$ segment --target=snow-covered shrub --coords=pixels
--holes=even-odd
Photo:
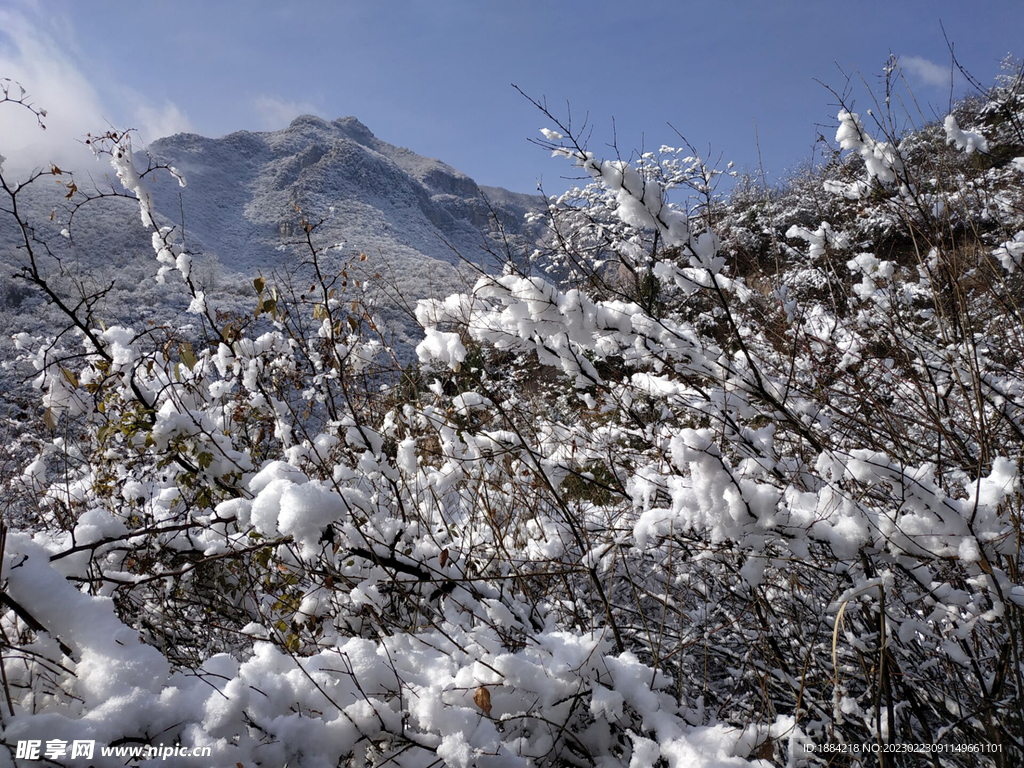
[[[44,245],[10,205],[23,247],[24,277],[68,312],[70,330],[59,339],[18,338],[25,365],[34,368],[46,422],[17,476],[5,478],[11,498],[38,497],[10,507],[3,546],[3,744],[50,738],[210,746],[214,756],[184,765],[710,766],[835,764],[829,745],[930,745],[940,765],[1010,765],[1021,760],[1024,587],[1020,582],[1024,381],[1019,258],[1021,137],[1004,127],[1020,117],[1020,79],[1009,78],[954,124],[976,134],[969,160],[941,124],[900,136],[883,120],[876,133],[844,105],[830,163],[784,190],[715,196],[716,172],[692,152],[666,148],[632,162],[599,159],[564,125],[543,133],[555,155],[583,170],[593,182],[549,203],[549,248],[460,294],[418,303],[415,313],[425,332],[413,366],[396,360],[352,267],[331,268],[310,213],[299,212],[293,279],[257,278],[248,316],[223,314],[207,297],[173,228],[152,237],[161,275],[196,313],[193,331],[109,327],[52,287]],[[151,223],[145,181],[121,135],[98,140]]]

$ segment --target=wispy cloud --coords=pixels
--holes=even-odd
[[[118,104],[107,104],[96,86],[97,70],[78,49],[68,30],[55,27],[34,3],[22,4],[23,11],[0,10],[0,77],[8,77],[21,83],[34,103],[47,111],[46,130],[41,130],[29,111],[7,105],[2,108],[3,133],[0,137],[0,150],[9,160],[7,168],[17,170],[53,163],[81,168],[92,155],[82,142],[88,132],[101,132],[111,128],[121,129],[130,125],[139,129],[141,138],[146,141],[191,128],[191,123],[181,107],[168,100],[158,104],[117,82],[102,82],[104,92],[126,95]]]
[[[951,82],[951,65],[942,65],[920,56],[900,56],[898,60],[901,69],[911,84],[929,87],[949,87]]]
[[[178,106],[170,101],[166,101],[160,106],[142,103],[135,110],[138,129],[143,140],[148,141],[178,133],[193,132],[193,126],[190,120]]]
[[[2,146],[0,150],[9,158],[11,167],[22,168],[53,162],[67,164],[71,158],[78,159],[85,156],[85,150],[78,143],[87,132],[105,128],[104,112],[98,93],[71,54],[24,15],[9,11],[0,11],[0,75],[17,81],[27,90],[32,101],[38,106],[47,110],[46,130],[41,130],[28,111],[8,105],[4,106]]]
[[[296,117],[303,114],[316,114],[320,111],[317,106],[309,102],[284,100],[274,96],[264,94],[255,98],[252,103],[252,107],[261,127],[267,129],[277,129],[285,127]]]

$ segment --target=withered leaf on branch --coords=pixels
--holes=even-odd
[[[490,716],[492,707],[490,694],[488,689],[484,686],[480,686],[476,690],[473,697],[476,704],[486,715]]]

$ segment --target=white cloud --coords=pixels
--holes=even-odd
[[[10,11],[0,11],[0,75],[17,81],[28,91],[30,100],[47,111],[45,132],[39,128],[35,118],[26,110],[10,104],[2,105],[4,131],[0,141],[0,149],[10,160],[9,165],[17,170],[49,162],[64,163],[86,157],[87,150],[79,144],[87,132],[105,128],[104,111],[96,90],[72,56],[51,37],[42,32],[24,16]]]
[[[923,57],[917,56],[900,56],[898,60],[899,65],[907,79],[913,84],[921,85],[929,87],[949,87],[951,80],[951,70],[949,65],[941,65]]]
[[[116,82],[99,82],[98,70],[78,49],[68,30],[59,28],[32,4],[23,5],[24,12],[0,10],[0,77],[8,77],[23,85],[35,105],[46,110],[45,131],[39,128],[35,117],[26,110],[11,104],[0,105],[3,132],[0,136],[0,152],[8,158],[7,169],[22,172],[27,169],[52,163],[82,170],[93,168],[91,153],[83,143],[87,133],[103,132],[111,128],[137,127],[145,141],[191,128],[191,123],[181,108],[168,100],[158,106],[131,89]],[[98,84],[104,92],[127,96],[114,105],[105,103]]]
[[[140,104],[135,111],[136,117],[134,123],[138,128],[141,138],[147,142],[174,134],[193,131],[192,123],[176,104],[166,100],[163,105],[159,107],[144,103]]]
[[[262,128],[269,129],[278,129],[286,127],[290,122],[300,115],[305,114],[317,114],[320,110],[310,102],[300,102],[285,100],[265,94],[257,97],[252,101],[252,106]]]

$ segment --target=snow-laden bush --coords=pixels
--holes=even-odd
[[[36,375],[50,432],[8,488],[38,498],[11,510],[3,544],[3,738],[12,755],[19,739],[95,739],[101,743],[177,743],[214,749],[204,766],[469,765],[717,766],[761,764],[822,765],[861,759],[836,745],[897,753],[900,745],[927,745],[933,765],[1011,765],[1022,760],[1024,586],[1020,583],[1024,393],[1020,259],[1020,77],[1000,83],[973,113],[899,137],[884,118],[873,133],[850,107],[839,112],[838,154],[814,181],[780,192],[716,199],[714,169],[669,147],[631,163],[595,157],[565,125],[543,135],[556,156],[581,168],[593,182],[549,203],[549,250],[535,254],[535,272],[514,263],[460,295],[419,303],[416,317],[425,329],[416,366],[394,360],[358,281],[326,270],[315,221],[302,213],[295,280],[255,280],[252,317],[223,317],[208,300],[173,229],[153,235],[162,277],[179,283],[206,336],[108,326],[48,287],[47,252],[15,208],[17,187],[2,179],[22,239],[23,276],[67,310],[72,327],[60,339],[17,339]],[[151,224],[146,182],[121,135],[97,139]]]

